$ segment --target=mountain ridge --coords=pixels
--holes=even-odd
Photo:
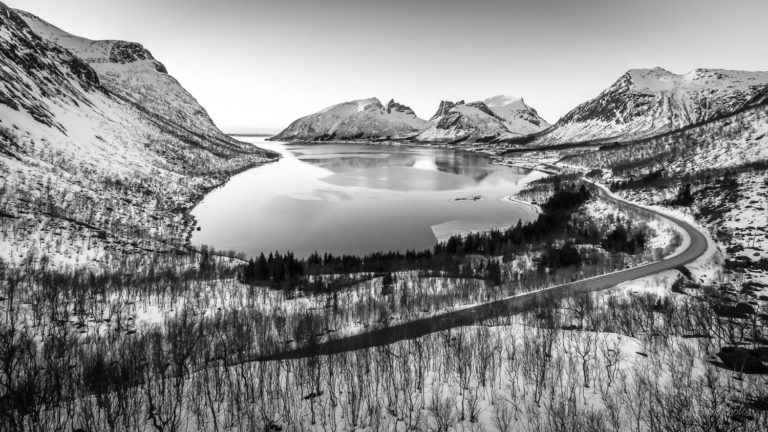
[[[538,131],[550,125],[533,109],[526,105],[523,99],[500,95],[481,101],[466,103],[462,100],[458,102],[441,101],[435,114],[428,121],[419,118],[411,108],[391,100],[386,107],[376,98],[363,99],[339,103],[312,114],[297,119],[271,139],[276,141],[285,140],[327,141],[398,140],[420,142],[450,142],[472,140],[489,140],[514,136],[520,136]],[[398,117],[387,117],[394,113],[399,113]]]
[[[302,117],[294,121],[285,129],[271,139],[276,141],[285,140],[291,141],[300,140],[305,140],[309,141],[407,139],[417,134],[426,127],[427,122],[417,116],[410,107],[397,103],[393,99],[385,106],[381,103],[379,98],[369,98],[344,102],[330,106],[313,114]]]
[[[148,49],[136,42],[113,40],[92,40],[74,35],[53,25],[26,11],[14,10],[33,31],[45,40],[69,51],[88,65],[98,74],[101,84],[115,95],[119,95],[139,107],[171,121],[187,129],[220,141],[234,141],[220,131],[206,111],[192,95],[184,89],[176,79],[169,74],[165,65],[154,57]]]
[[[581,142],[624,141],[644,138],[671,131],[719,117],[755,103],[758,98],[766,98],[768,86],[768,72],[752,72],[718,69],[696,69],[684,74],[675,74],[659,67],[649,69],[631,69],[624,73],[611,85],[594,98],[580,104],[560,118],[550,130],[532,142],[532,146],[539,146]]]

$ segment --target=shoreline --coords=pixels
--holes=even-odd
[[[513,197],[517,194],[515,193],[503,197],[499,199],[500,201],[519,205],[530,208],[532,210],[537,214],[541,214],[541,210],[540,206],[520,200]]]
[[[547,177],[553,175],[548,172],[535,169],[529,169],[530,173],[538,172],[543,175],[534,179],[526,179],[521,181],[517,190],[507,195],[497,198],[498,201],[508,204],[517,205],[529,210],[537,217],[541,214],[541,209],[538,205],[523,201],[514,197],[520,192],[526,189],[527,185],[532,181]],[[438,243],[446,241],[451,237],[457,235],[463,237],[473,234],[488,232],[496,230],[504,231],[517,223],[519,221],[512,221],[508,224],[492,226],[488,226],[483,228],[467,229],[454,229],[447,233],[442,234],[438,236],[434,228],[450,223],[451,221],[436,225],[430,227]],[[452,202],[465,202],[468,200],[459,200],[453,199]],[[498,163],[492,162],[492,164],[503,165]],[[481,200],[485,200],[484,196]]]
[[[203,190],[200,194],[189,201],[186,206],[171,210],[171,212],[177,213],[181,213],[184,219],[189,221],[186,234],[185,249],[195,252],[199,252],[198,248],[193,245],[191,240],[198,226],[196,217],[191,212],[212,192],[226,185],[233,177],[249,170],[257,168],[280,160],[282,156],[278,155],[278,157],[252,162],[227,173],[225,179],[219,183],[211,186]]]
[[[349,144],[394,147],[405,146],[427,148],[443,148],[450,149],[460,152],[468,152],[488,156],[490,164],[527,170],[528,174],[511,193],[496,199],[501,202],[522,207],[524,211],[531,212],[534,218],[541,214],[540,206],[516,198],[517,194],[524,190],[533,181],[556,174],[536,166],[532,167],[518,164],[507,164],[494,159],[495,154],[483,149],[469,148],[460,145],[454,146],[447,143],[429,143],[409,141],[341,141],[302,141],[298,140],[284,141],[266,139],[266,141],[288,145],[293,143],[322,144]],[[281,160],[282,156],[249,164],[231,172],[224,181],[208,188],[195,198],[184,208],[177,208],[190,222],[186,240],[186,248],[191,251],[198,251],[198,248],[190,242],[198,226],[197,221],[192,212],[210,193],[224,186],[235,176],[249,170],[263,166]],[[459,228],[440,235],[434,229],[441,224],[430,227],[437,243],[443,242],[452,236],[457,235],[464,237],[473,234],[507,229],[519,222],[519,218],[515,220],[510,220],[508,224],[498,224],[466,229]],[[453,198],[452,202],[473,202],[478,200],[464,197]],[[479,200],[487,200],[484,195]],[[259,138],[264,137],[255,135],[253,137]]]
[[[266,141],[273,142],[278,142],[288,144],[301,143],[313,145],[334,144],[351,144],[379,146],[422,147],[444,148],[464,151],[482,154],[489,156],[497,156],[498,153],[485,149],[473,148],[482,145],[488,145],[488,143],[482,143],[462,142],[458,143],[449,141],[437,141],[433,142],[427,141],[419,141],[409,140],[408,138],[383,140],[379,141],[375,140],[299,140],[295,139],[283,140],[273,140],[274,136],[270,136]]]
[[[392,326],[376,328],[336,339],[325,341],[315,345],[297,347],[259,357],[254,360],[259,362],[307,357],[313,355],[327,355],[385,345],[400,341],[455,328],[470,325],[499,316],[517,314],[577,294],[588,294],[611,289],[626,282],[632,281],[691,264],[704,257],[709,249],[709,236],[704,234],[695,226],[681,219],[660,213],[651,208],[619,198],[626,204],[667,218],[689,234],[691,241],[679,247],[681,251],[676,255],[636,266],[608,272],[531,291],[522,292],[498,299],[476,304],[469,304],[449,311],[398,323]],[[608,199],[615,199],[609,195]]]

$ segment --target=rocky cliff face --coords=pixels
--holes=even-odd
[[[768,72],[748,72],[713,69],[698,69],[679,76],[661,68],[629,70],[612,85],[595,98],[580,105],[560,119],[550,131],[534,142],[539,145],[594,141],[623,141],[648,137],[727,115],[765,98],[768,84]]]
[[[110,63],[125,64],[134,63],[140,61],[146,61],[153,62],[155,70],[164,74],[168,73],[164,65],[158,61],[156,61],[149,51],[140,44],[132,42],[118,41],[114,41],[110,44],[108,51],[108,60]],[[35,19],[30,18],[28,22],[36,22]],[[99,59],[91,59],[95,64]]]
[[[445,115],[454,107],[458,105],[465,105],[464,99],[458,102],[454,102],[442,100],[440,103],[436,113],[432,116],[430,120],[432,121],[436,120]]]
[[[414,111],[409,107],[396,102],[392,99],[386,104],[386,110],[388,114],[391,114],[393,111],[402,113],[410,116],[417,117]]]

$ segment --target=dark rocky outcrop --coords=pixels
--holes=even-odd
[[[162,73],[167,73],[167,69],[160,62],[156,61],[149,51],[144,48],[141,44],[133,42],[115,41],[110,49],[109,56],[109,61],[114,63],[125,64],[135,62],[141,60],[145,60],[154,61],[156,70]]]
[[[442,100],[440,103],[436,113],[432,116],[430,120],[434,120],[445,115],[455,106],[465,104],[464,100],[459,101],[454,103],[454,102]]]

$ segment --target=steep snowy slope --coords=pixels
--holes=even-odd
[[[522,97],[512,97],[503,95],[499,95],[484,100],[485,105],[497,116],[503,119],[505,125],[510,132],[525,135],[538,132],[550,126],[545,120],[538,115],[537,111],[526,104]]]
[[[299,140],[316,141],[333,140],[398,139],[407,138],[415,135],[427,127],[427,122],[417,117],[413,110],[392,100],[385,106],[376,98],[371,98],[341,103],[331,106],[317,113],[306,116],[295,121],[279,134],[271,139],[279,141],[294,141]]]
[[[16,11],[35,33],[47,41],[64,48],[91,66],[96,72],[102,85],[115,95],[119,95],[136,104],[140,109],[144,109],[188,130],[212,138],[224,141],[233,141],[220,132],[204,109],[167,71],[164,65],[158,61],[141,45],[137,43],[114,40],[93,41],[70,34],[25,11]]]
[[[437,111],[430,121],[431,126],[414,139],[424,142],[483,141],[501,139],[511,139],[537,132],[549,126],[535,111],[524,103],[523,99],[500,95],[478,102],[466,103],[462,101],[455,103],[447,101],[441,101]]]
[[[757,98],[764,97],[768,81],[768,72],[748,72],[713,69],[698,69],[679,76],[661,68],[630,70],[619,78],[615,83],[595,98],[580,105],[560,119],[552,129],[535,141],[532,145],[544,145],[591,141],[625,141],[655,135],[729,114],[750,104]]]
[[[214,136],[223,134],[216,129],[207,134],[200,133],[129,101],[134,90],[128,89],[122,95],[114,93],[101,82],[101,76],[79,57],[35,33],[18,13],[0,3],[0,174],[1,178],[0,223],[5,234],[0,241],[0,259],[13,263],[25,258],[29,253],[49,255],[59,262],[72,264],[71,260],[107,259],[107,254],[134,250],[165,250],[184,247],[190,225],[184,212],[207,190],[220,184],[238,170],[263,162],[268,154],[248,144]],[[178,101],[180,111],[195,110]],[[139,89],[141,75],[135,78]]]

